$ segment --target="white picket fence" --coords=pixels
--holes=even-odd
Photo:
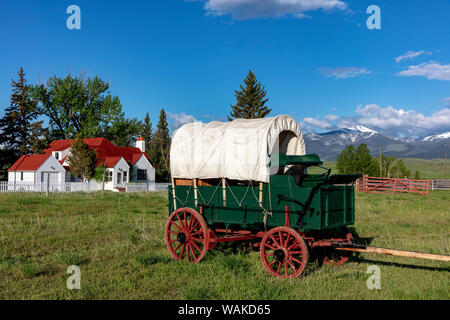
[[[48,192],[93,192],[101,190],[102,184],[95,181],[91,181],[89,182],[66,182],[62,184],[49,183],[48,188],[49,188]],[[17,183],[5,181],[0,181],[0,193],[13,192],[46,192],[47,184],[45,183],[34,184],[30,183]],[[150,182],[147,189],[147,183],[129,183],[125,185],[126,192],[165,191],[168,189],[168,183],[160,183]]]
[[[145,192],[149,191],[153,192],[162,191],[167,191],[169,183],[158,183],[150,182],[149,184],[145,183],[127,183],[126,186],[126,192]]]
[[[93,180],[89,182],[66,182],[61,184],[53,183],[48,183],[48,192],[91,192],[100,190],[101,185]],[[47,183],[40,183],[36,184],[30,183],[17,183],[5,181],[0,181],[0,193],[11,192],[47,192]]]
[[[445,180],[441,179],[443,180],[432,180],[431,183],[431,190],[450,190],[450,180]]]

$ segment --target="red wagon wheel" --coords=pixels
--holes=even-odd
[[[303,272],[308,262],[309,258],[308,248],[304,240],[298,232],[291,228],[287,227],[276,227],[267,232],[262,241],[260,247],[260,256],[263,264],[269,273],[275,276],[283,278],[296,278]]]
[[[166,245],[173,258],[177,260],[182,260],[186,259],[188,262],[197,263],[202,259],[208,249],[207,240],[207,226],[202,216],[196,211],[190,208],[179,208],[171,214],[166,225],[165,236]]]

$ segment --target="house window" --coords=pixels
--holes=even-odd
[[[24,179],[24,172],[20,172],[20,181],[23,181]]]
[[[137,172],[137,180],[140,181],[147,180],[147,170],[145,169],[138,169]]]
[[[109,179],[107,180],[112,181],[113,177],[113,172],[111,171],[109,171],[108,174]]]
[[[124,183],[127,182],[127,176],[128,172],[126,171],[124,171],[123,174],[123,181]]]
[[[59,152],[55,152],[54,155],[57,161],[58,159],[59,161]]]

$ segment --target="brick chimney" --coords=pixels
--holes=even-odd
[[[136,147],[140,149],[143,152],[145,152],[145,142],[143,137],[138,137],[136,141]]]

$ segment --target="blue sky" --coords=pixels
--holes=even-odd
[[[161,106],[167,110],[172,128],[192,119],[203,121],[224,120],[235,100],[234,93],[250,68],[267,90],[272,114],[290,114],[301,123],[305,131],[325,131],[358,123],[385,133],[398,136],[420,136],[450,130],[450,4],[447,0],[420,1],[274,0],[143,1],[56,0],[50,1],[3,1],[0,7],[0,35],[2,46],[0,53],[0,105],[2,109],[9,104],[11,78],[16,78],[17,69],[22,65],[31,83],[44,82],[52,75],[64,76],[68,74],[90,76],[98,75],[110,83],[111,94],[119,96],[127,116],[142,118],[148,111],[155,123]],[[66,27],[67,7],[74,4],[81,8],[81,30],[70,30]],[[377,4],[381,10],[381,30],[369,30],[366,25],[368,5]]]

